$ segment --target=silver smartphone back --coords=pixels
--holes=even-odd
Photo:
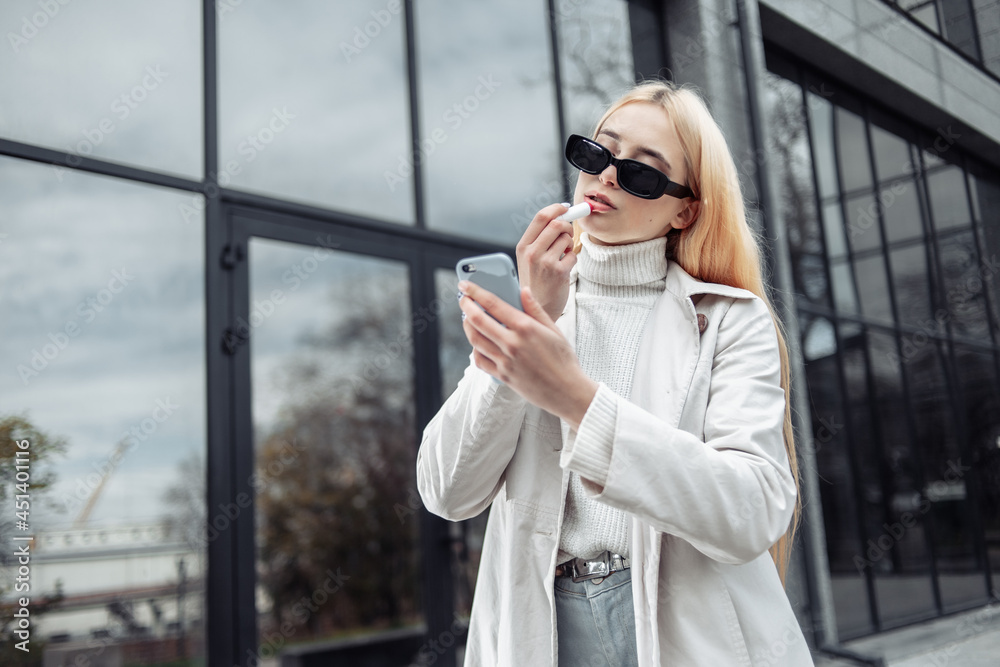
[[[465,258],[456,263],[456,271],[459,280],[468,280],[495,294],[507,303],[524,312],[520,297],[520,287],[516,274],[514,263],[506,253],[500,252]]]

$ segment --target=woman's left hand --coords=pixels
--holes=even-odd
[[[528,401],[567,421],[574,430],[578,428],[598,388],[598,384],[586,376],[566,338],[526,287],[521,289],[521,299],[525,312],[521,312],[487,290],[471,282],[462,281],[458,289],[464,294],[459,303],[464,314],[463,329],[473,348],[476,366],[509,386]],[[496,320],[487,315],[479,306],[486,309]]]

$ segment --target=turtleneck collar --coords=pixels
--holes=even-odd
[[[668,261],[666,254],[667,240],[665,236],[645,241],[620,245],[600,245],[591,240],[588,233],[584,232],[581,236],[582,247],[577,259],[576,266],[579,276],[589,281],[610,286],[629,286],[646,284],[664,279],[667,273]]]

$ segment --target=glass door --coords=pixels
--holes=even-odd
[[[236,253],[246,257],[246,280],[235,296],[247,306],[231,325],[231,346],[246,348],[248,390],[237,396],[237,420],[248,423],[241,456],[253,454],[246,485],[248,505],[252,497],[257,652],[247,664],[275,665],[288,658],[320,664],[411,664],[426,642],[428,632],[421,522],[415,476],[417,446],[413,298],[413,247],[405,257],[398,241],[342,235],[305,224],[276,224],[237,216],[234,238],[246,240]]]

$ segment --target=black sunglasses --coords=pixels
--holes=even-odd
[[[573,133],[568,139],[565,151],[566,158],[575,167],[588,174],[599,174],[607,168],[609,164],[616,167],[619,184],[623,190],[635,196],[646,199],[656,199],[664,195],[680,198],[694,197],[693,191],[688,187],[672,181],[660,171],[650,166],[631,159],[616,159],[608,149],[595,141]]]

